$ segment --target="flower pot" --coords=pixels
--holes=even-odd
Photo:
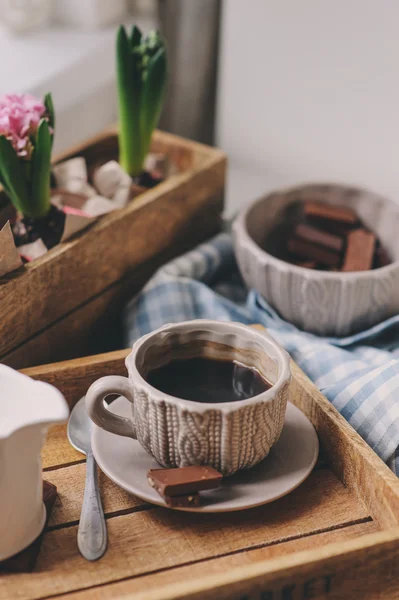
[[[223,204],[226,158],[220,150],[157,131],[153,137],[151,151],[167,154],[174,165],[176,173],[157,186],[142,193],[125,207],[102,217],[91,228],[56,246],[46,254],[0,280],[0,297],[2,332],[0,343],[0,362],[19,368],[70,358],[117,347],[122,343],[118,328],[122,306],[143,284],[159,266],[172,257],[192,247],[218,230]],[[59,156],[54,161],[59,162],[77,156],[85,156],[89,169],[99,162],[116,159],[118,155],[117,130],[113,128]]]

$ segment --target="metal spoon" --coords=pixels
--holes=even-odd
[[[99,559],[105,552],[107,545],[107,532],[101,500],[98,487],[97,465],[92,452],[91,441],[91,433],[92,423],[86,411],[85,399],[83,396],[74,407],[69,418],[67,430],[68,439],[73,447],[87,456],[85,490],[78,531],[77,542],[79,550],[83,557],[91,561]]]

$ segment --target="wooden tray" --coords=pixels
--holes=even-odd
[[[123,209],[115,211],[101,218],[93,227],[74,238],[55,247],[45,255],[0,280],[0,317],[2,329],[0,340],[0,361],[15,368],[27,367],[124,347],[119,334],[120,312],[125,303],[140,289],[156,268],[171,258],[193,247],[219,230],[223,204],[226,158],[223,151],[156,130],[153,137],[151,150],[166,153],[179,171],[156,187],[145,192]],[[58,156],[55,163],[75,156],[85,156],[89,169],[102,157],[106,160],[117,159],[118,149],[116,127],[111,129]]]
[[[102,600],[120,598],[163,600],[171,599],[264,600],[349,599],[357,600],[399,598],[399,481],[337,412],[296,365],[292,363],[293,377],[291,399],[312,421],[318,432],[321,444],[321,456],[311,476],[295,491],[274,503],[248,511],[218,515],[202,515],[176,512],[150,505],[125,493],[101,475],[100,480],[109,534],[109,549],[100,562],[90,563],[81,558],[76,548],[76,535],[83,494],[85,467],[83,457],[68,445],[64,425],[51,429],[43,453],[44,476],[58,487],[59,495],[34,574],[2,576],[0,580],[0,600],[19,599],[24,600],[62,596],[65,600]],[[55,384],[62,390],[71,406],[80,398],[95,379],[105,374],[125,374],[124,359],[129,351],[117,352],[24,370],[32,377]]]

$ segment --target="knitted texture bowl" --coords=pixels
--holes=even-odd
[[[286,320],[306,331],[321,335],[344,336],[369,327],[399,312],[399,206],[390,200],[367,191],[351,187],[335,185],[307,185],[301,187],[278,191],[258,200],[242,211],[233,224],[234,245],[239,268],[248,287],[256,289],[279,313]],[[350,207],[358,214],[364,225],[377,234],[393,261],[390,265],[373,270],[357,272],[333,272],[313,270],[293,265],[271,255],[260,247],[281,219],[282,212],[293,202],[309,200]]]

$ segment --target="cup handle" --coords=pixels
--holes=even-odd
[[[89,416],[94,423],[101,428],[109,432],[119,435],[136,439],[136,432],[134,424],[131,419],[116,415],[105,407],[104,400],[108,395],[115,394],[120,394],[133,404],[134,398],[130,381],[127,377],[119,376],[105,376],[94,382],[90,387],[86,395],[86,407]]]

